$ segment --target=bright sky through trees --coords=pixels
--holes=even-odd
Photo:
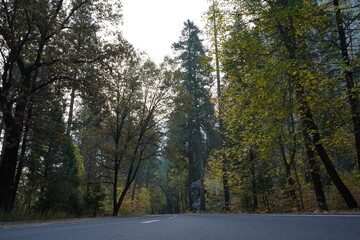
[[[150,57],[158,63],[162,61],[163,57],[172,53],[171,45],[178,40],[184,22],[188,19],[192,20],[201,29],[204,25],[202,18],[203,13],[207,10],[209,4],[207,0],[127,0],[123,0],[123,4],[124,24],[122,28],[125,37],[137,48],[148,53]]]

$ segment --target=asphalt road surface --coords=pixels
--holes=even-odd
[[[319,240],[360,240],[360,215],[235,215],[231,214],[227,215],[193,214],[186,215],[159,215],[140,217],[118,218],[87,222],[57,223],[33,225],[5,226],[0,227],[0,240],[92,240],[181,240],[252,240],[289,240],[293,239],[306,240],[314,239]]]

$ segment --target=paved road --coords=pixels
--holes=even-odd
[[[222,215],[190,214],[188,215],[166,215],[139,217],[121,218],[89,222],[59,223],[44,225],[26,226],[0,227],[0,240],[7,240],[81,240],[182,240],[259,240],[289,240],[293,239],[306,240],[314,239],[319,240],[355,240],[360,239],[360,215]]]

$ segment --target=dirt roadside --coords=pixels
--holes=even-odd
[[[0,228],[11,227],[29,225],[29,226],[34,225],[46,225],[50,224],[67,223],[87,222],[94,221],[109,220],[118,218],[122,218],[120,217],[87,217],[83,218],[72,218],[60,219],[40,220],[32,220],[16,221],[4,222],[0,222]]]

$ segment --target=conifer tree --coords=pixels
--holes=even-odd
[[[176,59],[180,64],[183,77],[178,94],[175,101],[175,110],[172,115],[174,121],[169,124],[177,125],[176,138],[181,139],[181,144],[179,147],[183,156],[188,162],[188,180],[187,185],[189,197],[189,207],[192,211],[199,210],[205,210],[205,194],[204,181],[207,156],[213,147],[214,110],[213,105],[210,100],[210,87],[212,83],[212,79],[209,72],[209,65],[205,50],[200,37],[200,30],[192,21],[188,20],[184,24],[179,41],[173,44],[173,48],[177,55]]]

